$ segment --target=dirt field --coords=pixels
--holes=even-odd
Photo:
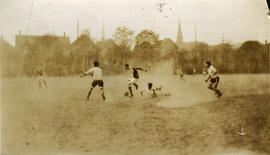
[[[47,78],[49,89],[38,89],[37,81],[28,78],[2,79],[2,117],[2,155],[48,155],[119,154],[182,154],[201,155],[248,154],[270,154],[270,130],[269,75],[221,75],[220,89],[224,92],[222,98],[217,98],[207,89],[207,85],[204,81],[205,77],[200,75],[192,76],[185,76],[185,83],[175,76],[156,75],[156,76],[143,75],[140,85],[145,85],[147,81],[152,81],[156,84],[165,86],[157,99],[147,96],[141,97],[137,91],[134,98],[129,98],[122,96],[127,89],[126,83],[128,76],[105,76],[105,93],[108,99],[103,103],[98,89],[94,90],[89,102],[85,100],[91,80],[88,76],[82,80],[78,77],[54,78]],[[237,134],[241,129],[241,125],[247,134],[243,137]],[[165,96],[168,92],[171,96]]]

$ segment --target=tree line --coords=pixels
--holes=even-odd
[[[127,63],[149,69],[156,67],[161,62],[168,61],[172,61],[172,68],[170,68],[173,74],[175,69],[181,67],[185,74],[192,74],[195,68],[198,73],[202,73],[204,66],[204,61],[208,60],[213,63],[220,73],[269,73],[269,44],[263,44],[257,41],[246,41],[240,47],[234,48],[230,43],[223,43],[216,45],[209,45],[203,42],[194,42],[190,48],[183,48],[170,39],[159,40],[159,35],[151,30],[144,30],[135,36],[133,31],[125,27],[119,27],[114,31],[113,38],[95,42],[88,36],[82,35],[70,45],[64,44],[56,37],[49,35],[45,35],[35,40],[35,42],[24,44],[22,47],[13,49],[3,43],[1,44],[2,64],[2,76],[33,76],[36,70],[41,69],[49,76],[69,76],[81,74],[89,68],[94,60],[100,61],[101,65],[104,70],[105,74],[118,74],[123,72],[123,65]]]

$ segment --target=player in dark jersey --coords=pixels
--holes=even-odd
[[[130,67],[129,64],[125,64],[126,71],[127,70],[129,70],[130,74],[130,78],[128,80],[128,84],[129,94],[130,92],[129,96],[132,97],[133,97],[133,94],[132,87],[130,86],[134,85],[137,91],[138,89],[138,85],[137,83],[139,79],[139,75],[138,70],[147,72],[148,71],[141,68]]]

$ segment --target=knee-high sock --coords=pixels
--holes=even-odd
[[[88,100],[90,96],[93,89],[93,87],[91,87],[88,93],[87,98]]]
[[[131,86],[128,87],[131,97],[132,95],[133,97],[133,94]]]

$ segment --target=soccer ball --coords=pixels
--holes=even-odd
[[[129,94],[129,92],[125,92],[124,95],[124,96],[128,96]]]

